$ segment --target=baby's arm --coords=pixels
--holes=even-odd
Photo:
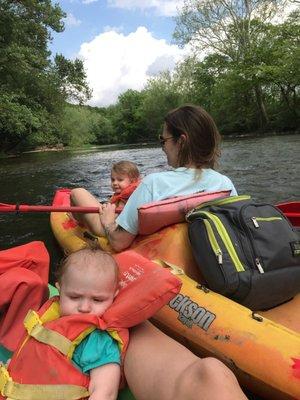
[[[117,399],[120,377],[120,366],[116,363],[109,363],[96,368],[90,370],[90,380],[89,389],[90,395],[89,400],[113,400]]]

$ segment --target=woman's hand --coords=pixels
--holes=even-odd
[[[130,246],[133,241],[135,236],[126,231],[116,224],[115,220],[116,216],[115,211],[116,208],[114,204],[108,203],[104,203],[99,211],[100,221],[106,236],[110,244],[115,251],[119,252]]]
[[[114,204],[109,203],[106,203],[102,204],[101,209],[99,207],[99,213],[100,221],[106,236],[109,239],[112,232],[115,231],[116,227],[115,221],[116,215],[115,211],[116,207]]]

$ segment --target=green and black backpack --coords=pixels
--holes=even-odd
[[[300,242],[299,234],[280,210],[269,204],[258,204],[252,201],[250,196],[233,196],[201,204],[188,213],[186,218],[189,223],[189,236],[195,259],[206,281],[209,288],[240,303],[254,310],[261,310],[273,307],[288,300],[300,292]]]

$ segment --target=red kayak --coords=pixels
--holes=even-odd
[[[291,201],[293,202],[290,202],[280,203],[275,206],[280,209],[290,221],[293,226],[296,227],[300,227],[300,201]]]

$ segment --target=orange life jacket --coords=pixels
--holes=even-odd
[[[136,189],[140,182],[140,180],[139,180],[132,183],[124,189],[121,192],[121,193],[113,195],[110,200],[110,201],[112,204],[116,204],[116,207],[120,209],[119,210],[124,207],[124,205],[127,201],[130,196],[134,191]]]
[[[65,400],[80,399],[88,397],[89,376],[81,372],[72,364],[71,359],[77,345],[90,333],[95,329],[107,330],[110,335],[118,341],[123,359],[128,343],[128,328],[133,326],[149,318],[180,291],[181,282],[167,270],[131,250],[129,250],[114,256],[120,267],[120,291],[111,307],[100,317],[93,315],[83,314],[60,317],[58,298],[56,297],[47,301],[38,312],[30,311],[23,322],[27,332],[25,338],[21,341],[10,362],[8,368],[1,367],[0,374],[0,383],[1,399],[8,398],[12,400],[22,399],[31,400]]]

